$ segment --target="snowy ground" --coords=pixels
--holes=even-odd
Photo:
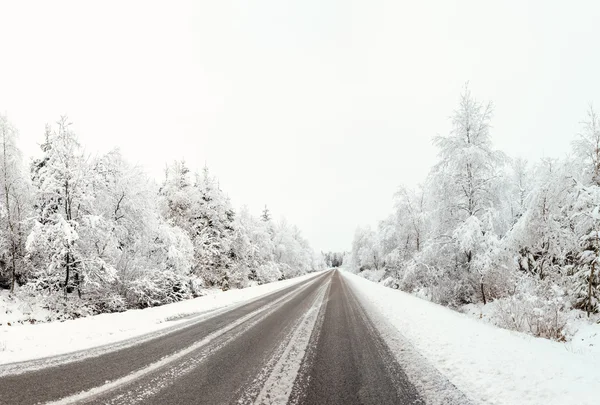
[[[584,346],[573,349],[573,343],[560,343],[498,328],[449,309],[394,289],[388,288],[347,272],[343,272],[388,344],[397,355],[398,361],[404,365],[409,376],[425,385],[433,380],[419,361],[421,355],[438,371],[476,403],[487,404],[518,404],[522,405],[545,404],[563,405],[568,404],[599,404],[600,382],[600,353],[596,351],[582,352]],[[592,325],[585,332],[588,337],[599,332],[598,325]],[[414,364],[407,364],[405,351],[419,353],[420,356],[409,356]],[[436,403],[435,398],[427,398],[432,403]]]
[[[69,321],[37,324],[14,324],[10,327],[2,318],[8,308],[0,308],[0,364],[5,364],[74,352],[123,341],[126,346],[127,340],[151,333],[160,333],[168,328],[179,327],[203,317],[212,315],[216,312],[289,286],[313,277],[321,273],[311,273],[300,277],[242,289],[225,291],[215,290],[205,296],[172,304],[140,310],[131,310],[121,313],[103,314]],[[140,342],[138,338],[130,343]]]
[[[574,352],[583,354],[588,353],[595,353],[600,356],[600,324],[596,323],[599,318],[597,314],[588,320],[584,311],[573,310],[567,313],[567,319],[564,331],[567,342],[564,345],[567,350]],[[485,305],[481,303],[475,304],[469,304],[460,308],[460,311],[479,321],[494,325],[496,314],[498,310],[496,300]]]
[[[563,332],[566,342],[565,346],[567,350],[579,353],[596,353],[600,354],[600,314],[593,315],[589,319],[584,311],[572,310],[565,313],[566,320]],[[458,311],[465,314],[478,321],[493,325],[503,327],[498,322],[498,301],[492,301],[485,305],[482,303],[468,304],[458,308]],[[359,273],[359,276],[376,283],[386,284],[384,280],[385,274],[385,270],[366,270]],[[423,291],[419,291],[412,294],[415,296],[423,299],[427,299],[427,294]],[[344,268],[344,270],[354,274],[354,272]]]

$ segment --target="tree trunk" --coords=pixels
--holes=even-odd
[[[65,298],[67,297],[69,280],[70,276],[70,260],[71,260],[69,251],[68,253],[67,251],[66,258],[66,272],[64,290],[64,294]]]
[[[485,306],[487,303],[486,297],[484,289],[484,284],[482,279],[480,282],[480,286],[482,295],[483,302]]]
[[[592,313],[592,286],[595,269],[595,264],[596,264],[595,260],[594,260],[591,267],[590,274],[588,282],[588,298],[587,309],[587,313],[588,319],[590,316],[591,311]]]
[[[81,281],[79,273],[79,271],[75,270],[74,277],[75,282],[77,290],[78,296],[81,300],[82,295],[81,290]]]
[[[12,242],[12,253],[11,251],[12,257],[12,274],[10,292],[14,293],[16,274],[16,248],[14,240]],[[10,235],[13,236],[14,238],[14,235]]]
[[[598,260],[599,249],[600,243],[599,233],[600,232],[596,231],[595,238],[595,258],[591,266],[590,271],[590,275],[588,281],[588,302],[586,306],[587,308],[587,313],[588,319],[593,309],[592,306],[592,298],[593,282],[595,270],[596,260]]]
[[[16,252],[14,228],[11,216],[10,191],[8,177],[6,142],[7,133],[3,130],[3,137],[2,141],[3,151],[3,175],[6,210],[8,229],[11,241],[11,262],[12,266],[11,275],[11,285],[10,292],[13,293],[15,284],[16,272]]]

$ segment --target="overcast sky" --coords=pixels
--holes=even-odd
[[[600,1],[359,1],[341,0],[167,1],[37,2],[0,0],[0,108],[19,129],[25,155],[36,154],[46,122],[55,122],[61,114],[68,114],[88,153],[97,153],[119,146],[130,160],[141,164],[158,179],[167,161],[184,158],[196,169],[206,162],[236,206],[246,204],[257,214],[266,203],[277,217],[284,215],[299,227],[317,250],[348,250],[357,224],[374,224],[391,212],[393,192],[402,183],[412,186],[422,181],[437,157],[431,137],[449,132],[449,116],[457,104],[461,88],[467,80],[476,98],[495,102],[493,137],[496,145],[514,157],[564,156],[590,102],[600,105]]]

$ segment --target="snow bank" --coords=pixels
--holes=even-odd
[[[584,311],[572,310],[565,313],[566,325],[563,332],[566,341],[565,346],[568,350],[582,354],[589,353],[594,353],[600,356],[600,323],[600,315],[594,315],[588,319]],[[459,311],[482,322],[501,327],[497,322],[497,314],[500,310],[498,307],[498,301],[494,301],[484,305],[483,303],[469,304],[462,306]]]
[[[20,324],[9,326],[4,321],[0,327],[0,364],[4,364],[79,351],[113,343],[172,327],[187,321],[191,317],[244,302],[293,285],[315,276],[321,272],[257,286],[223,292],[219,290],[213,290],[207,295],[198,298],[161,306],[118,313],[103,314],[68,321],[36,324]],[[0,322],[5,311],[0,310]]]
[[[376,270],[368,269],[361,272],[360,271],[360,276],[370,281],[376,282],[380,282],[384,277],[385,275],[385,271],[386,270],[382,269]]]
[[[359,276],[344,271],[344,276],[381,330],[392,330],[404,339],[454,385],[476,403],[487,404],[533,405],[598,404],[600,389],[600,352],[582,352],[573,349],[572,343],[560,343],[498,328],[449,309],[396,290],[371,282]],[[597,331],[584,330],[588,337],[598,333],[599,325],[590,325]],[[387,342],[394,339],[387,333],[382,333]]]
[[[28,302],[22,299],[10,295],[10,290],[0,290],[0,328],[8,323],[12,325],[27,322],[31,319],[47,319],[51,315],[49,311],[40,307],[37,302],[38,300]]]

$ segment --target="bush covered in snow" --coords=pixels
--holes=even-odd
[[[283,274],[279,268],[276,263],[270,262],[259,266],[256,272],[257,280],[259,284],[263,284],[272,282],[283,279]]]
[[[550,282],[544,282],[538,283],[531,279],[525,279],[518,287],[514,295],[499,299],[495,303],[495,311],[492,321],[498,326],[517,331],[529,333],[535,336],[558,340],[565,340],[565,334],[564,329],[567,323],[567,312],[571,307],[568,297],[565,290]]]
[[[367,269],[361,272],[361,276],[369,280],[375,282],[381,282],[386,274],[386,271],[383,269]]]

